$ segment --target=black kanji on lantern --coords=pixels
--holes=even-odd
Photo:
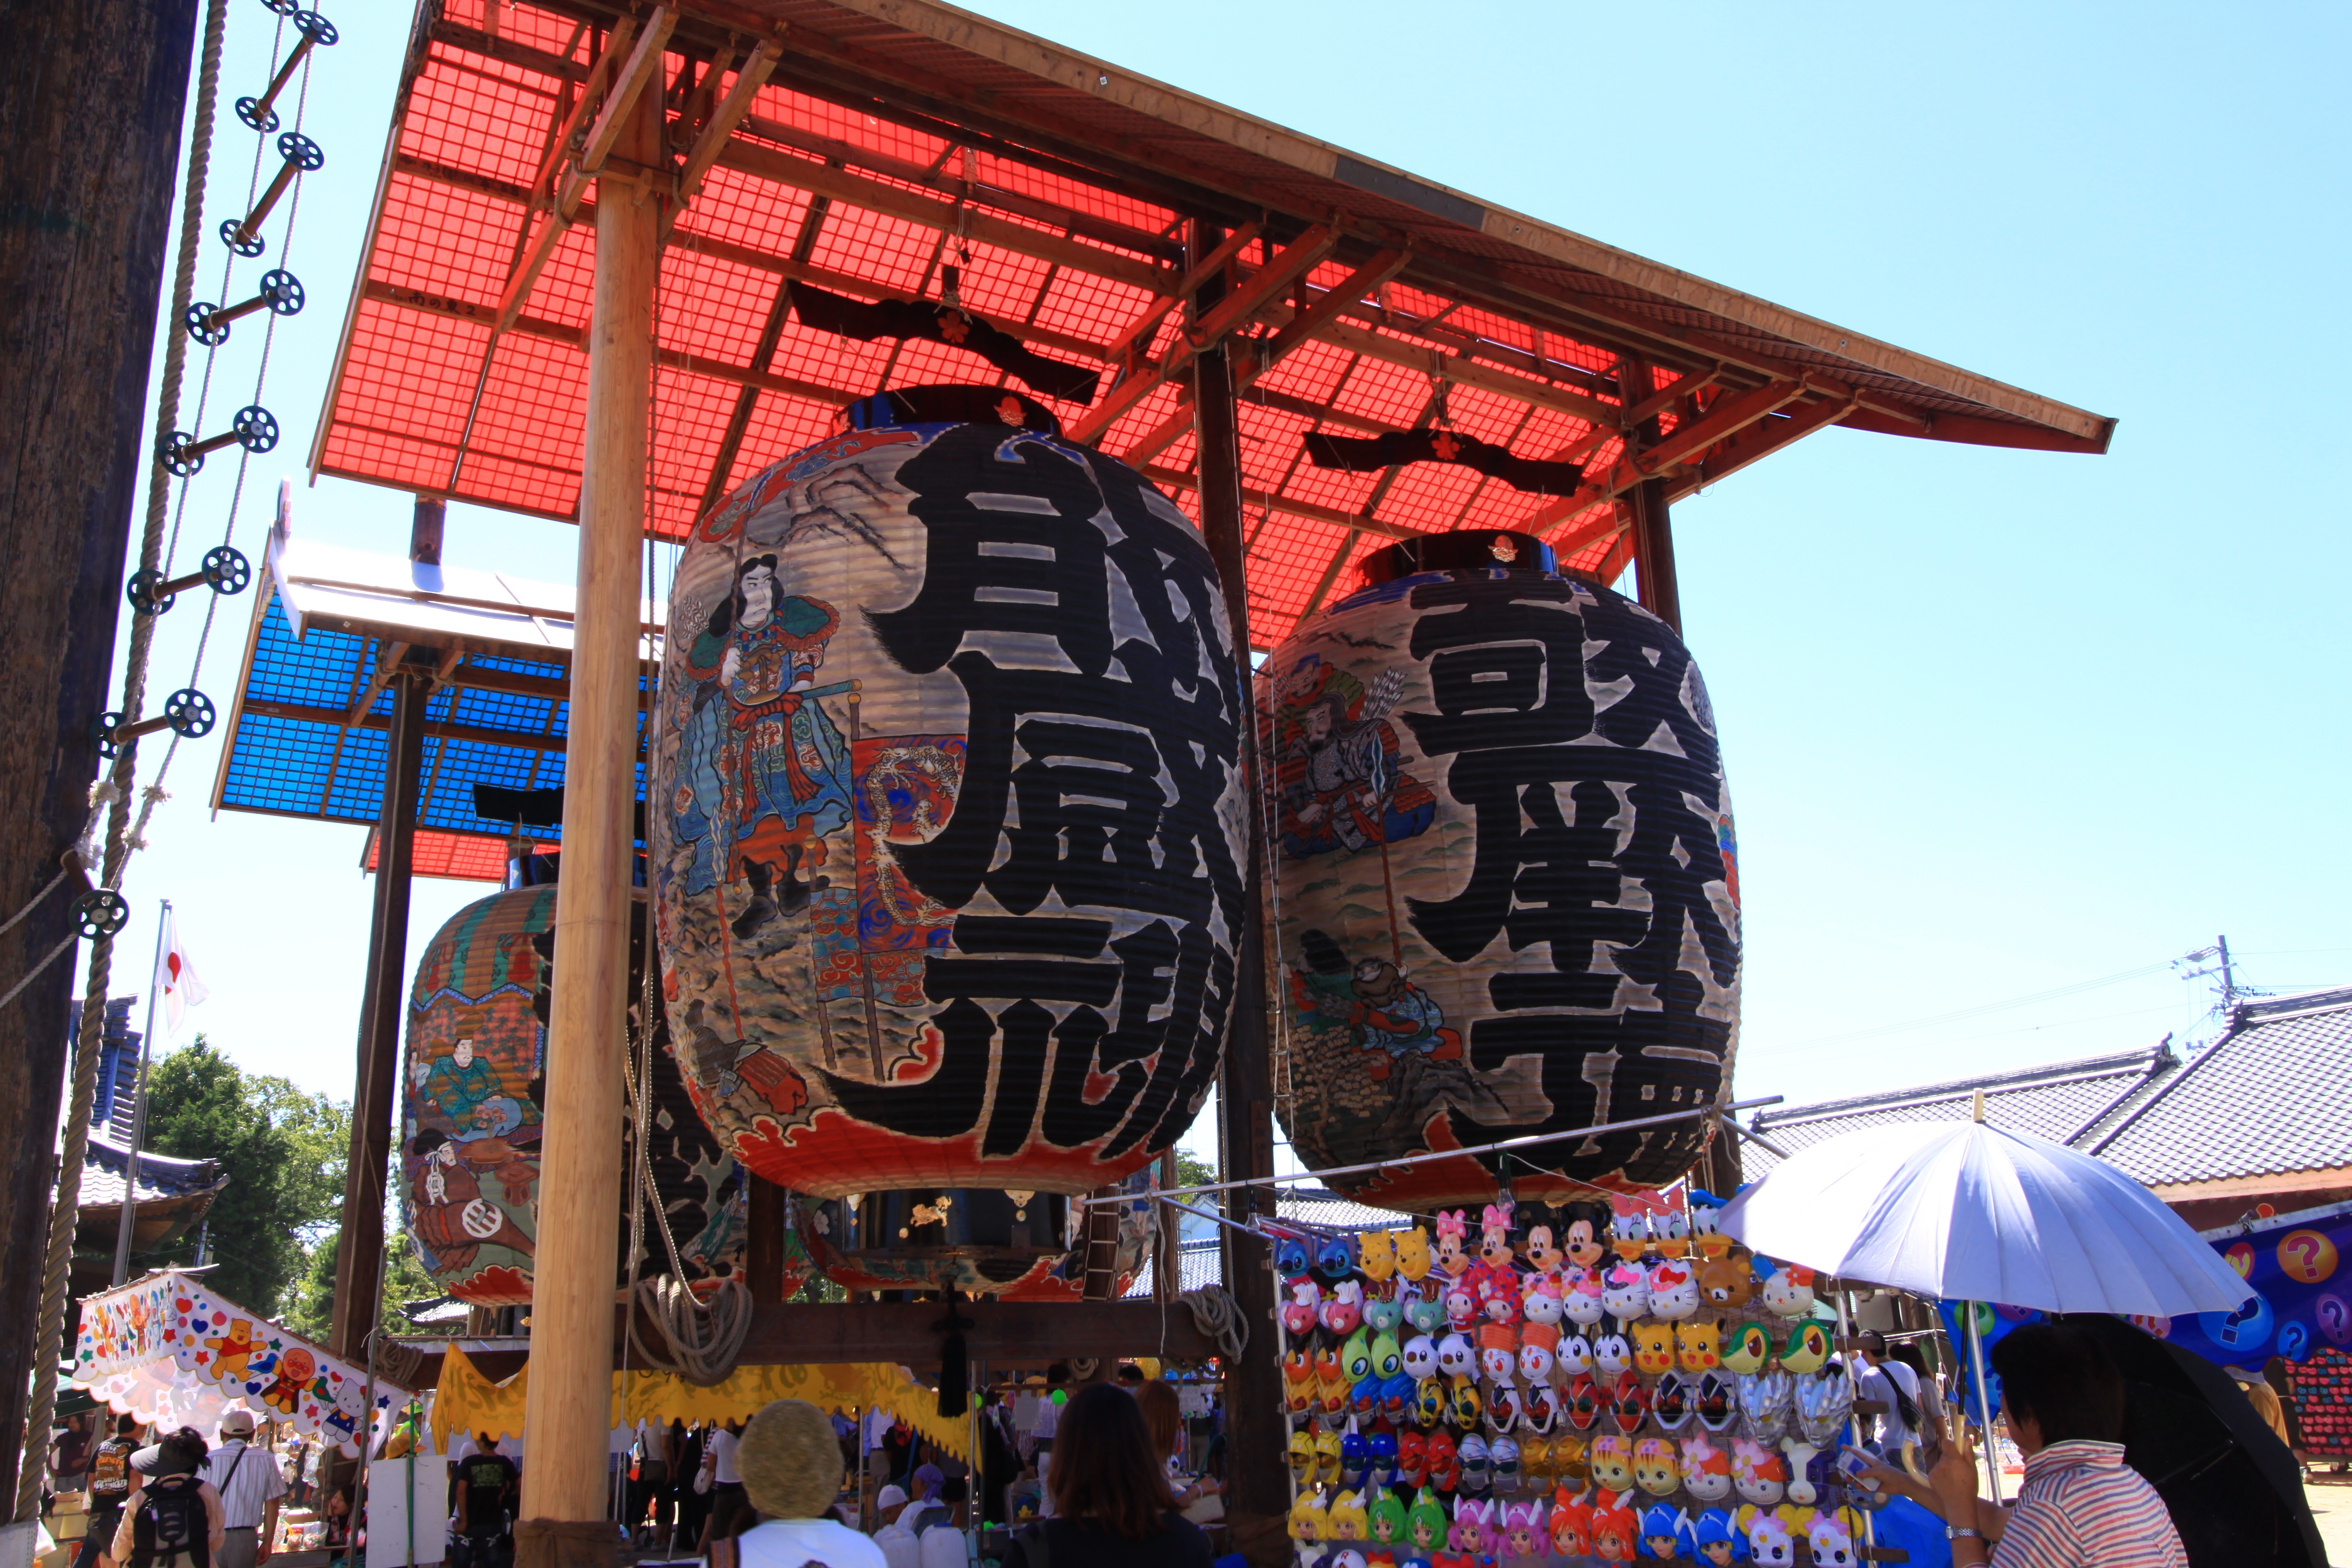
[[[1512,951],[1543,950],[1549,970],[1494,974],[1487,985],[1496,1016],[1470,1024],[1471,1063],[1490,1071],[1515,1056],[1539,1055],[1552,1112],[1542,1131],[1659,1112],[1716,1093],[1730,1028],[1727,1008],[1707,1005],[1736,977],[1739,940],[1706,884],[1726,882],[1718,748],[1701,683],[1685,649],[1663,624],[1625,601],[1558,578],[1502,571],[1415,587],[1410,652],[1429,663],[1435,713],[1402,713],[1425,754],[1453,756],[1445,787],[1475,817],[1472,869],[1453,898],[1407,900],[1413,928],[1449,961],[1468,962],[1501,937]],[[1641,1134],[1601,1140],[1612,1160],[1633,1156]],[[1458,1136],[1476,1142],[1491,1131],[1454,1111]]]
[[[985,1123],[981,1153],[1008,1159],[1036,1141],[1065,1150],[1107,1139],[1102,1157],[1172,1142],[1213,1077],[1234,994],[1234,939],[1242,925],[1243,877],[1217,806],[1233,784],[1242,719],[1240,674],[1220,617],[1223,593],[1205,547],[1181,520],[1151,509],[1144,479],[1117,462],[1033,435],[975,424],[943,432],[898,470],[927,533],[922,587],[904,607],[867,614],[885,651],[910,673],[953,672],[970,704],[963,773],[951,817],[932,839],[896,849],[898,867],[923,895],[959,910],[984,894],[1003,912],[959,912],[948,950],[927,958],[924,985],[942,1046],[938,1068],[920,1082],[874,1085],[828,1073],[825,1079],[850,1114],[900,1133],[951,1139]]]

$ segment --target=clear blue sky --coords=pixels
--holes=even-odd
[[[1721,713],[1739,823],[1749,955],[1738,1087],[1797,1100],[2142,1045],[2195,1021],[2205,996],[2162,972],[1934,1026],[1849,1037],[2121,974],[2229,935],[2249,983],[2293,989],[2352,980],[2352,919],[2346,903],[2346,393],[2330,366],[2347,354],[2346,10],[2333,6],[1815,6],[1351,5],[1202,0],[1184,9],[992,0],[986,15],[1597,238],[2122,421],[2105,458],[1988,450],[1832,429],[1675,510],[1686,629]],[[359,831],[205,811],[219,741],[186,744],[143,858],[116,993],[142,987],[155,899],[170,896],[215,996],[192,1020],[243,1063],[347,1097],[368,909]],[[330,7],[344,42],[319,57],[306,125],[330,160],[307,184],[292,258],[312,303],[278,334],[265,399],[289,434],[247,479],[240,541],[254,556],[277,478],[304,462],[359,250],[408,20],[392,5]],[[571,528],[460,507],[449,518],[449,561],[568,580]],[[405,546],[407,497],[326,480],[296,498],[302,532],[394,553]],[[255,0],[233,0],[226,96],[259,89],[273,20]],[[252,135],[225,125],[205,226],[243,203]],[[211,422],[248,397],[259,323],[244,323],[223,357]],[[184,601],[160,637],[156,692],[183,684],[202,605]],[[202,686],[226,708],[250,599],[225,611]],[[216,457],[192,493],[191,538],[217,539],[235,465]],[[480,885],[420,882],[410,954],[419,944]],[[208,239],[199,298],[210,297],[221,250]]]

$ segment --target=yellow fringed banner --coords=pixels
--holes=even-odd
[[[697,1422],[746,1419],[767,1404],[779,1399],[803,1399],[832,1411],[879,1406],[909,1424],[930,1442],[970,1463],[968,1423],[937,1415],[937,1392],[916,1384],[901,1367],[882,1363],[740,1366],[724,1383],[705,1389],[668,1373],[635,1372],[625,1373],[613,1373],[612,1426],[634,1426],[641,1420]],[[446,1453],[452,1434],[488,1432],[502,1438],[522,1435],[529,1366],[501,1382],[488,1381],[454,1344],[445,1357],[432,1412],[432,1427],[438,1447]]]

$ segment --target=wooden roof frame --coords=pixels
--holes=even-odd
[[[563,55],[500,35],[496,0],[470,25],[422,0],[371,229],[394,174],[522,208],[511,272],[499,300],[444,297],[360,272],[310,468],[370,479],[322,462],[362,302],[487,325],[475,405],[501,338],[511,335],[585,350],[580,327],[532,314],[531,289],[565,229],[593,220],[589,173],[603,166],[618,110],[640,87],[661,88],[665,58],[685,61],[668,87],[684,166],[639,172],[682,204],[714,167],[808,195],[811,220],[787,253],[771,253],[674,225],[669,244],[777,279],[766,333],[748,363],[663,348],[658,363],[742,389],[697,510],[725,494],[752,405],[763,392],[839,405],[849,395],[768,368],[793,280],[870,300],[895,290],[811,259],[809,242],[826,212],[845,205],[1067,269],[1150,292],[1148,306],[1102,342],[1030,321],[991,319],[1036,349],[1108,367],[1104,395],[1066,426],[1184,495],[1198,477],[1156,458],[1192,434],[1188,360],[1223,341],[1241,400],[1349,430],[1391,426],[1254,382],[1307,342],[1556,413],[1585,424],[1586,434],[1541,456],[1590,462],[1578,494],[1477,521],[1541,532],[1579,565],[1612,576],[1630,555],[1637,486],[1671,503],[1831,424],[1937,440],[2087,453],[2105,451],[2116,422],[1597,242],[932,0],[531,0],[574,29]],[[404,152],[397,121],[436,49],[536,73],[560,85],[538,179],[527,185]],[[762,83],[947,140],[950,151],[928,167],[757,112]],[[960,146],[1174,210],[1179,224],[1156,233],[977,179]],[[1363,542],[1468,523],[1478,493],[1454,517],[1398,521],[1278,493],[1251,489],[1247,504],[1343,531],[1307,608],[1320,603]],[[1525,329],[1532,349],[1440,320],[1465,306]],[[1188,218],[1228,237],[1205,262],[1188,268],[1181,231]],[[469,413],[444,487],[401,485],[422,495],[457,495],[475,426]],[[1452,301],[1437,317],[1417,316],[1389,300],[1391,281]],[[1552,357],[1546,333],[1616,359],[1609,369]],[[1192,306],[1203,273],[1223,270],[1224,295],[1213,310]],[[1148,425],[1124,424],[1162,385],[1174,389]]]

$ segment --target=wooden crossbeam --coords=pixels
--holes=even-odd
[[[677,178],[678,199],[671,218],[698,194],[703,181],[782,58],[782,45],[776,39],[763,41],[741,67],[729,90],[703,125]]]
[[[424,731],[427,736],[511,748],[561,752],[567,747],[564,737],[428,720]],[[353,724],[346,724],[343,709],[249,698],[240,707],[241,713],[347,728],[388,729],[390,721],[386,715],[367,714]]]
[[[1178,308],[1212,277],[1223,270],[1260,231],[1260,226],[1253,222],[1235,230],[1207,258],[1187,272],[1172,289],[1156,297],[1104,353],[1105,359],[1120,363],[1147,349],[1154,333],[1170,311]]]
[[[1244,384],[1255,379],[1336,321],[1342,312],[1356,306],[1402,270],[1410,258],[1410,252],[1401,247],[1380,251],[1344,279],[1323,293],[1261,345],[1252,365],[1246,367]]]
[[[1421,538],[1419,531],[1366,515],[1324,507],[1244,487],[1242,491],[1244,503],[1347,530],[1373,533],[1388,539]],[[1139,469],[1147,478],[1166,488],[1189,491],[1199,489],[1197,476],[1151,464]]]
[[[958,232],[958,204],[917,191],[910,191],[736,137],[725,143],[715,162],[760,179],[829,196],[942,233]],[[968,208],[964,210],[962,232],[971,239],[1158,293],[1169,290],[1176,278],[1174,269]]]
[[[341,727],[348,729],[360,725],[406,657],[409,646],[405,641],[388,641],[378,639],[375,665],[371,676],[341,718]]]
[[[1860,399],[1850,397],[1824,399],[1792,411],[1784,417],[1770,418],[1753,425],[1707,455],[1705,460],[1668,489],[1670,500],[1714,483],[1822,428],[1851,417],[1863,404]]]
[[[1517,526],[1525,531],[1544,535],[1566,521],[1700,452],[1806,395],[1809,387],[1801,381],[1776,381],[1762,387],[1722,400],[1706,417],[1685,423],[1656,443],[1588,480],[1571,496],[1545,504]]]
[[[1122,381],[1066,430],[1070,440],[1091,446],[1115,423],[1205,348],[1219,342],[1276,300],[1327,254],[1339,237],[1333,226],[1320,224],[1307,230],[1215,303],[1192,328],[1179,336],[1161,361]]]

